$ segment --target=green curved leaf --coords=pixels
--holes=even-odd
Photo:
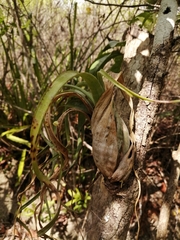
[[[109,42],[102,51],[103,52],[110,49],[111,48],[117,47],[121,47],[125,46],[126,42],[124,41],[125,42],[120,42],[117,40],[113,40]]]
[[[104,53],[99,56],[92,64],[89,71],[91,74],[96,75],[99,70],[103,68],[106,64],[107,63],[112,59],[118,56],[122,55],[119,50],[114,50],[116,51],[113,51],[109,53]]]
[[[97,78],[91,74],[86,72],[82,73],[80,73],[79,76],[80,76],[85,80],[91,91],[93,97],[94,103],[95,105],[99,99],[104,91],[105,90],[103,81],[101,80],[103,79]]]
[[[125,86],[114,79],[107,73],[103,70],[102,69],[98,72],[103,76],[108,79],[111,83],[123,91],[131,97],[135,97],[145,101],[151,102],[162,103],[179,103],[180,101],[180,99],[172,100],[159,100],[147,98],[138,94],[126,87]]]
[[[119,73],[121,71],[121,67],[123,60],[123,55],[121,55],[116,57],[112,60],[114,60],[114,65],[113,63],[109,70],[112,72],[117,73]]]
[[[104,86],[101,78],[97,78],[92,75],[89,73],[78,73],[74,71],[69,71],[63,73],[55,79],[52,83],[47,89],[41,99],[38,105],[36,110],[35,110],[33,119],[30,132],[31,142],[31,149],[30,153],[32,161],[32,167],[37,178],[46,185],[46,187],[53,191],[57,194],[57,210],[55,215],[51,221],[44,227],[38,231],[38,236],[42,235],[50,229],[54,224],[58,217],[60,209],[60,199],[59,194],[56,189],[47,176],[45,176],[43,172],[39,169],[37,161],[37,157],[39,140],[39,135],[44,118],[45,115],[53,99],[62,88],[65,84],[73,78],[77,78],[79,77],[83,78],[86,82],[90,90],[91,90],[92,98],[94,105],[95,105],[104,91]]]
[[[40,101],[36,110],[34,114],[33,120],[30,132],[31,140],[32,144],[32,148],[34,148],[35,146],[35,149],[31,149],[31,156],[35,157],[34,156],[33,151],[35,151],[36,147],[37,141],[37,137],[39,133],[44,116],[54,96],[55,96],[65,83],[66,83],[71,79],[77,75],[77,72],[71,71],[69,71],[62,74],[54,80],[47,90],[46,91]]]
[[[34,114],[33,120],[30,132],[32,148],[31,149],[31,155],[32,159],[36,158],[37,150],[38,139],[37,139],[44,117],[45,114],[52,100],[63,86],[65,84],[74,77],[82,77],[87,83],[91,91],[93,98],[94,105],[97,102],[104,91],[104,89],[102,85],[102,82],[100,82],[100,79],[98,79],[89,73],[78,73],[74,71],[69,71],[63,73],[55,79],[46,91],[40,101],[36,110]]]

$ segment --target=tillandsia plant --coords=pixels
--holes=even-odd
[[[93,150],[93,157],[97,167],[98,167],[104,177],[108,178],[112,182],[125,181],[128,177],[131,172],[133,166],[135,153],[135,143],[134,136],[132,131],[134,118],[132,102],[127,94],[126,98],[130,100],[129,101],[131,109],[131,114],[130,127],[129,125],[130,133],[128,128],[121,117],[120,113],[116,110],[114,104],[114,100],[116,93],[117,89],[112,86],[104,93],[96,105],[92,117],[91,122],[93,138],[92,144]]]
[[[51,220],[47,225],[43,227],[37,232],[39,236],[44,234],[49,229],[53,226],[58,216],[61,206],[61,197],[58,191],[51,181],[58,176],[62,179],[72,167],[81,151],[83,143],[84,134],[84,125],[90,126],[90,118],[93,137],[93,154],[95,162],[97,166],[105,178],[109,178],[110,182],[125,181],[132,170],[135,153],[135,138],[132,130],[133,126],[134,116],[132,98],[134,96],[146,101],[150,101],[171,103],[180,102],[180,100],[166,101],[159,101],[146,98],[135,93],[124,86],[121,75],[118,82],[101,69],[97,74],[97,77],[89,73],[80,73],[73,71],[65,72],[55,79],[46,91],[40,101],[34,115],[30,133],[31,137],[31,151],[32,167],[36,176],[43,184],[40,193],[41,201],[40,208],[42,208],[42,203],[45,199],[45,194],[47,190],[56,194],[57,204],[56,212]],[[47,141],[54,150],[59,153],[60,158],[59,171],[49,174],[45,173],[43,166],[38,164],[37,158],[40,148],[40,137],[45,126]],[[129,127],[125,125],[124,121],[119,114],[117,114],[114,105],[114,98],[118,87],[122,90],[125,98],[128,102],[131,110],[129,121]],[[73,151],[70,147],[68,140],[70,137],[69,130],[71,126],[70,116],[73,112],[76,114],[77,130],[77,142],[76,146],[77,150]],[[102,76],[109,80],[117,88],[111,87],[105,91],[105,87],[102,78]],[[61,116],[56,116],[58,111]]]

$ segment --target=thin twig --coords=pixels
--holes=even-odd
[[[128,5],[121,4],[103,3],[95,2],[91,0],[84,0],[92,4],[100,5],[104,6],[108,6],[121,7],[127,7],[131,8],[144,7],[153,6],[155,5],[149,4],[142,4]]]

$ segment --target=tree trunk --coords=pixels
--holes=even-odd
[[[140,94],[149,98],[154,99],[159,99],[164,85],[164,79],[167,74],[166,70],[168,63],[169,57],[172,50],[173,31],[177,12],[177,4],[176,0],[172,1],[166,0],[162,1],[157,23],[156,28],[151,56],[146,67],[147,73],[146,71],[144,82]],[[158,107],[158,103],[151,103],[143,101],[140,101],[137,108],[135,126],[136,131],[137,157],[142,165],[145,158],[146,152],[149,147],[149,143],[151,138],[151,131],[153,123]]]
[[[163,86],[164,78],[166,75],[166,69],[172,46],[172,35],[174,27],[174,23],[177,11],[177,4],[176,0],[162,0],[161,6],[158,18],[153,45],[151,40],[148,36],[148,34],[141,31],[133,31],[134,27],[131,31],[126,43],[124,59],[123,74],[126,86],[146,97],[154,99],[159,99]],[[126,182],[122,186],[122,187],[118,193],[113,191],[114,185],[106,187],[106,184],[102,175],[95,181],[93,188],[91,201],[85,226],[87,240],[100,239],[106,240],[113,239],[117,239],[122,240],[126,239],[132,216],[135,209],[139,189],[137,177],[132,170],[132,173]],[[135,169],[140,175],[149,145],[151,137],[151,132],[153,123],[158,107],[158,103],[151,103],[134,99],[134,109],[136,110],[135,121],[135,129],[137,152],[135,163]],[[115,100],[116,108],[120,115],[127,125],[130,111],[128,104],[124,99],[120,91],[119,91]],[[149,57],[149,52],[151,53]]]
[[[132,216],[134,209],[135,200],[137,196],[137,187],[136,182],[132,179],[128,182],[128,186],[126,188],[122,188],[121,192],[118,195],[114,194],[108,190],[104,183],[104,180],[102,176],[100,176],[95,183],[93,188],[91,204],[88,215],[88,218],[86,224],[87,240],[98,239],[107,239],[122,240],[126,239],[127,232],[129,228],[130,220]],[[127,188],[129,189],[129,193],[127,198]]]

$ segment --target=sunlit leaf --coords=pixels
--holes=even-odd
[[[25,145],[30,148],[31,147],[31,143],[27,140],[13,135],[11,134],[6,134],[7,139],[8,139],[19,144],[21,144]]]
[[[21,156],[21,158],[19,162],[18,167],[17,174],[18,180],[17,184],[19,184],[22,174],[24,170],[26,155],[26,149],[23,149]]]
[[[110,81],[113,85],[117,87],[123,91],[131,97],[135,97],[142,100],[150,102],[163,103],[180,103],[180,99],[170,100],[163,100],[151,99],[138,94],[126,87],[122,84],[117,81],[108,74],[108,73],[101,69],[99,72],[103,76]]]
[[[15,127],[2,133],[0,136],[2,137],[8,134],[11,134],[18,133],[27,129],[30,128],[30,125],[24,125],[26,126],[16,127]]]

